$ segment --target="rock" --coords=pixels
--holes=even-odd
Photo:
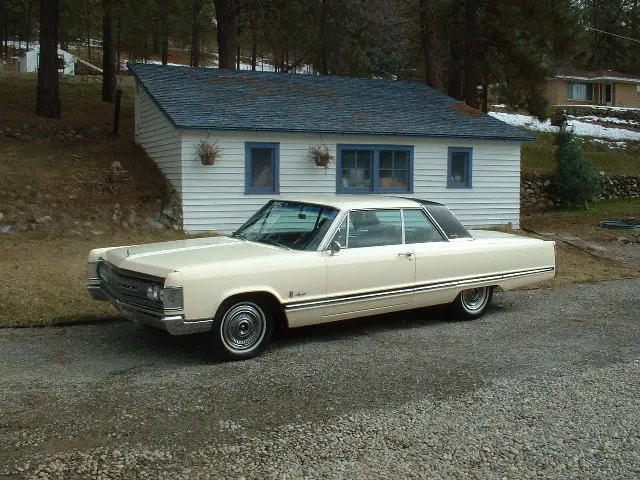
[[[87,132],[88,136],[92,137],[93,138],[98,138],[102,137],[102,129],[97,126],[93,126],[88,128]]]
[[[103,234],[103,232],[98,230],[94,230],[93,229],[92,234],[98,236]]]
[[[151,228],[161,230],[161,229],[165,229],[165,225],[161,222],[155,219],[151,218],[150,218],[145,221],[145,225]]]
[[[44,216],[35,218],[35,223],[40,224],[50,223],[54,220],[53,219],[51,216],[47,215]]]

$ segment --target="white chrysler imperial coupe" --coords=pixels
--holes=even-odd
[[[495,288],[506,290],[553,278],[555,271],[555,242],[490,231],[468,231],[443,204],[403,197],[350,196],[311,196],[298,199],[271,200],[232,235],[92,250],[89,256],[89,292],[96,300],[108,300],[128,319],[165,330],[174,335],[207,332],[215,352],[222,358],[234,360],[255,357],[267,346],[276,324],[295,327],[440,304],[450,304],[460,317],[472,319],[484,314]]]

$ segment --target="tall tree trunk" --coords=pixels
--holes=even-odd
[[[328,75],[329,71],[328,69],[327,40],[327,31],[326,33],[327,25],[328,9],[327,0],[321,0],[321,6],[320,31],[319,30],[320,38],[320,51],[321,75]]]
[[[449,52],[447,90],[448,95],[459,100],[463,98],[462,91],[462,81],[463,67],[461,59],[462,55],[462,25],[458,15],[457,2],[454,2],[451,15],[451,30]]]
[[[239,42],[237,42],[236,45],[236,69],[239,70],[240,70],[241,66],[241,48]]]
[[[152,33],[152,54],[156,55],[160,54],[160,44],[159,23],[158,19],[151,19]]]
[[[192,22],[191,41],[190,66],[197,67],[199,66],[200,46],[201,29],[200,24],[200,16],[203,5],[203,0],[194,0],[192,6]]]
[[[86,0],[85,6],[86,8],[85,15],[86,13],[86,30],[87,52],[87,56],[89,61],[91,61],[91,9],[90,0]]]
[[[240,9],[237,0],[214,0],[217,24],[217,36],[219,63],[219,68],[224,69],[233,69],[235,65],[237,20]]]
[[[0,42],[4,43],[3,50],[4,48],[4,56],[7,57],[8,55],[8,22],[7,13],[5,5],[5,0],[0,0],[0,32],[1,34],[0,38]]]
[[[28,2],[27,24],[26,39],[26,50],[28,51],[30,47],[31,36],[32,32],[32,14],[33,4],[32,0]]]
[[[257,66],[257,46],[258,48],[257,35],[253,32],[252,39],[251,58],[251,62],[252,70],[255,71]]]
[[[432,40],[433,36],[433,30],[431,27],[431,4],[430,0],[420,0],[420,27],[422,52],[424,59],[424,63],[425,75],[424,79],[426,84],[432,87],[436,88],[440,87],[436,72],[433,49],[433,44]]]
[[[103,60],[102,65],[103,71],[102,94],[102,101],[114,103],[115,99],[116,79],[116,64],[114,44],[114,38],[112,26],[113,18],[113,0],[102,0],[103,14]]]
[[[36,108],[36,114],[42,116],[50,118],[60,118],[60,103],[59,96],[57,47],[58,43],[59,5],[59,0],[40,0],[40,33],[39,37],[40,49],[38,74]]]
[[[116,53],[116,73],[119,74],[121,73],[121,67],[120,63],[121,55],[121,21],[120,14],[118,14],[116,24],[117,25],[116,30],[115,40],[116,48],[115,47]]]
[[[477,85],[478,83],[476,61],[477,10],[477,0],[466,0],[465,4],[465,94],[466,103],[475,108],[479,108]]]
[[[162,64],[167,66],[168,60],[168,51],[169,29],[169,11],[168,7],[167,0],[160,0],[161,33],[161,50]]]

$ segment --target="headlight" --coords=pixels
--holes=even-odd
[[[164,310],[183,310],[183,292],[182,287],[168,287],[160,290],[160,298],[163,303]]]
[[[146,295],[148,299],[157,302],[161,301],[161,295],[160,297],[161,287],[158,285],[153,284],[155,285],[149,285],[147,289]]]

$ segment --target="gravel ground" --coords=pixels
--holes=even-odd
[[[497,294],[491,312],[475,322],[449,322],[441,309],[430,309],[284,332],[261,358],[229,365],[210,362],[199,338],[171,337],[123,322],[57,328],[0,330],[0,476],[4,478],[209,478],[213,479],[388,478],[607,478],[640,479],[640,279]]]

